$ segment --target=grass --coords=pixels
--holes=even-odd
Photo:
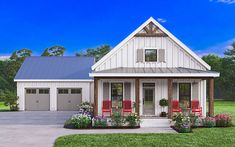
[[[6,111],[10,111],[10,110],[9,106],[5,106],[4,103],[5,102],[0,102],[0,112]]]
[[[54,145],[55,147],[59,147],[63,146],[67,147],[86,146],[140,146],[195,146],[226,146],[231,147],[229,146],[234,146],[235,142],[235,136],[234,138],[235,130],[235,126],[230,128],[203,128],[193,129],[193,133],[183,134],[106,134],[98,135],[94,134],[90,135],[71,135],[59,137],[56,141]],[[230,114],[235,118],[235,102],[221,101],[215,101],[215,114],[221,113],[225,113]],[[235,125],[235,121],[233,121],[234,126]]]

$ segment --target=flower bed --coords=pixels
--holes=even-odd
[[[94,108],[89,104],[90,103],[85,102],[80,105],[81,110],[77,113],[79,114],[74,114],[71,118],[66,121],[64,125],[64,128],[75,129],[92,129],[90,128],[99,129],[121,129],[140,128],[140,120],[139,115],[138,117],[136,113],[132,113],[126,117],[122,116],[120,111],[114,112],[110,118],[103,116],[97,116],[93,117],[93,114],[91,110]]]
[[[227,114],[219,114],[215,116],[216,124],[217,127],[231,127],[232,125],[232,116]]]

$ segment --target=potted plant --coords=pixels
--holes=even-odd
[[[166,117],[167,115],[167,113],[165,111],[165,107],[168,106],[168,100],[164,98],[159,101],[159,105],[162,107],[162,111],[160,115],[160,117]]]

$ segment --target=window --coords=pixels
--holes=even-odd
[[[179,86],[179,99],[180,107],[183,108],[190,108],[191,106],[191,84],[189,83],[180,83]]]
[[[58,92],[60,94],[68,94],[68,89],[59,89]]]
[[[81,89],[71,89],[71,94],[81,94]]]
[[[26,93],[29,94],[36,94],[36,89],[26,89]]]
[[[122,108],[123,94],[123,83],[112,83],[111,86],[111,96],[112,104],[112,108],[117,108],[115,107]]]
[[[49,89],[39,89],[39,94],[49,94]]]
[[[155,49],[145,49],[145,62],[157,62],[157,50]]]

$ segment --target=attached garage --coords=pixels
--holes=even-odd
[[[79,109],[79,105],[81,104],[82,100],[82,89],[80,88],[60,88],[58,89],[57,90],[57,110],[60,111],[75,111]]]
[[[25,90],[25,110],[30,111],[49,111],[50,109],[50,89],[47,89],[43,88],[45,89],[33,88],[28,88],[26,89]]]

